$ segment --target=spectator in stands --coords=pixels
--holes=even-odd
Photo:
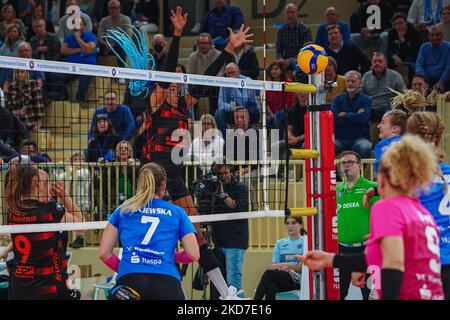
[[[209,171],[209,167],[213,162],[215,158],[223,156],[224,144],[224,140],[221,135],[219,130],[217,129],[217,125],[215,120],[213,116],[209,114],[205,114],[201,116],[200,121],[202,127],[201,130],[201,135],[195,138],[192,142],[189,147],[188,155],[189,159],[196,161],[200,161],[201,165],[206,164],[207,166],[207,171]]]
[[[37,19],[32,21],[32,26],[36,34],[30,41],[30,43],[32,50],[32,56],[34,59],[38,59],[54,61],[62,61],[61,51],[60,53],[61,44],[57,36],[52,33],[46,31],[45,26],[45,19]],[[46,98],[57,100],[63,100],[66,98],[66,94],[64,84],[64,74],[52,72],[47,72],[45,75],[45,94]],[[33,78],[32,73],[35,71],[30,71],[30,77]]]
[[[355,70],[363,73],[370,69],[370,61],[367,57],[358,47],[351,43],[345,43],[343,40],[342,29],[337,25],[332,25],[327,27],[329,45],[326,49],[327,54],[335,59],[337,63],[338,68],[337,73],[342,75],[351,70]]]
[[[75,63],[79,63],[95,65],[97,64],[96,53],[97,55],[97,38],[93,33],[86,31],[86,25],[83,17],[81,20],[79,29],[75,28],[73,33],[69,34],[65,39],[61,47],[61,54],[64,58],[66,62]],[[71,74],[68,74],[65,78],[65,83],[68,84],[77,78],[79,78],[78,92],[76,98],[77,102],[85,105],[87,93],[92,76]]]
[[[69,27],[67,21],[69,18],[72,19],[74,18],[68,13],[63,16],[59,21],[59,28],[57,34],[59,40],[63,43],[66,37],[70,36],[74,31],[74,29],[70,28]],[[89,15],[81,11],[80,16],[81,14],[81,19],[84,21],[85,27],[84,27],[86,32],[92,32],[93,30],[93,26],[92,21]],[[72,5],[78,5],[77,0],[67,0],[66,5],[68,7]]]
[[[121,141],[120,137],[116,133],[110,120],[105,114],[100,114],[94,121],[92,132],[92,138],[89,142],[88,149],[88,162],[107,161],[113,161],[114,155],[113,155],[117,144]]]
[[[129,107],[125,105],[119,105],[118,100],[118,93],[114,90],[110,90],[105,93],[103,98],[104,100],[104,107],[96,110],[94,114],[91,122],[91,126],[89,132],[89,140],[93,139],[93,133],[95,126],[96,119],[101,115],[105,115],[111,120],[113,128],[121,140],[129,140],[132,138],[135,128],[135,122],[133,116]]]
[[[303,148],[304,146],[305,135],[304,134],[304,117],[306,113],[307,109],[308,99],[308,94],[304,93],[296,93],[294,101],[294,105],[290,109],[288,115],[288,144],[289,148]]]
[[[45,5],[42,3],[38,3],[32,8],[31,20],[27,30],[26,37],[27,41],[28,41],[36,35],[35,32],[34,28],[32,27],[33,21],[40,19],[44,20],[45,24],[45,29],[47,32],[54,33],[55,31],[52,21],[47,19],[47,15],[45,9]]]
[[[392,27],[391,20],[394,12],[387,0],[368,0],[359,8],[360,26],[361,28],[359,33],[354,33],[350,36],[352,41],[358,48],[366,48],[374,45],[378,45],[378,51],[385,53],[387,53],[387,34],[386,30]],[[372,12],[367,8],[372,5],[377,5],[380,9],[381,28],[374,28],[366,24],[373,19],[370,19]]]
[[[412,24],[417,28],[421,30],[426,31],[427,26],[431,26],[439,23],[442,13],[442,6],[450,5],[450,0],[414,0],[410,7],[408,14],[408,22]]]
[[[13,24],[17,24],[20,30],[20,33],[24,36],[26,33],[26,29],[24,24],[20,19],[16,18],[16,12],[13,6],[9,4],[3,6],[1,10],[0,29],[0,39],[4,42],[6,42],[7,30],[9,25]]]
[[[241,71],[241,74],[254,80],[258,79],[259,73],[259,64],[258,59],[254,50],[250,45],[245,44],[240,47],[235,49],[234,55],[235,61]]]
[[[248,219],[232,220],[212,223],[213,237],[214,243],[217,248],[222,251],[225,257],[227,285],[235,287],[239,291],[242,287],[242,271],[245,253],[248,246],[249,237],[248,224]],[[233,165],[227,163],[226,159],[222,158],[213,168],[213,173],[218,176],[218,195],[213,198],[212,214],[242,212],[248,211],[248,190],[246,186],[235,179],[234,174]]]
[[[336,61],[333,57],[328,57],[328,64],[326,69],[325,70],[325,81],[327,82],[331,81],[336,83],[338,85],[331,90],[327,91],[326,95],[326,99],[327,103],[331,103],[335,96],[346,91],[346,81],[344,76],[340,75],[337,73],[338,67],[338,65]]]
[[[191,30],[192,33],[197,34],[198,34],[201,28],[201,25],[202,19],[205,13],[208,12],[208,7],[213,9],[214,4],[214,0],[196,0],[195,3],[195,20],[196,22],[194,26]]]
[[[396,95],[387,88],[389,88],[401,92],[406,88],[403,78],[398,72],[387,67],[387,60],[385,54],[381,53],[374,53],[372,60],[372,70],[365,73],[362,79],[362,87],[364,93],[371,97],[372,102],[371,107],[371,117],[372,125],[376,126],[380,123],[383,116],[390,109],[390,100]],[[377,132],[372,134],[373,142],[376,143],[379,134],[377,128]]]
[[[100,54],[104,56],[115,55],[114,53],[103,37],[107,32],[109,30],[115,28],[119,28],[127,33],[131,36],[131,30],[129,26],[131,25],[131,19],[121,13],[121,3],[117,0],[110,0],[108,3],[108,9],[109,15],[101,19],[98,29],[98,36],[100,48]],[[120,45],[113,43],[109,42],[115,51],[119,54],[121,59],[124,61],[126,60],[126,56]],[[118,66],[123,67],[125,66],[123,62],[118,58]]]
[[[306,42],[312,41],[312,34],[310,28],[306,26],[301,22],[298,21],[298,8],[294,3],[289,3],[284,8],[286,19],[286,25],[281,28],[277,33],[276,54],[277,59],[283,59],[286,67],[292,66],[291,58],[292,59],[296,60],[299,50],[302,49]]]
[[[111,184],[115,190],[116,190],[116,183],[117,179],[120,181],[118,182],[119,188],[117,191],[113,192],[114,195],[112,201],[113,205],[117,205],[121,204],[126,200],[132,197],[134,193],[133,192],[134,179],[137,177],[138,172],[138,166],[136,165],[136,161],[133,157],[133,149],[131,145],[128,141],[122,140],[117,145],[115,149],[115,161],[119,167],[119,171],[114,173],[112,178]],[[127,171],[125,174],[125,170]]]
[[[215,116],[219,130],[221,131],[223,136],[226,136],[226,126],[233,123],[233,113],[237,107],[242,107],[248,110],[250,117],[250,124],[253,125],[259,123],[260,113],[260,107],[256,97],[260,94],[258,90],[239,88],[221,87],[220,89],[218,101],[218,109],[215,113]],[[242,79],[250,79],[242,75],[241,75],[239,67],[234,63],[229,63],[225,68],[225,75],[228,77]]]
[[[388,32],[388,44],[387,55],[390,68],[395,69],[407,66],[410,75],[414,73],[413,71],[420,47],[423,42],[422,36],[413,25],[407,22],[406,16],[402,13],[394,14],[392,21],[393,27]]]
[[[430,27],[428,35],[429,42],[422,44],[418,56],[415,70],[416,74],[425,75],[429,80],[430,84],[435,89],[442,92],[449,88],[450,62],[450,42],[444,41],[442,29],[438,24],[434,26]]]
[[[154,56],[156,64],[156,70],[159,70],[163,64],[163,63],[166,58],[168,50],[167,49],[167,41],[163,34],[156,34],[153,36],[152,43],[153,51],[152,53]]]
[[[337,10],[334,7],[330,7],[325,10],[325,16],[326,22],[320,25],[317,31],[315,43],[316,44],[321,46],[326,49],[329,45],[327,27],[331,25],[339,25],[341,28],[343,36],[343,41],[347,43],[351,41],[351,36],[349,24],[339,19],[339,15]]]
[[[29,156],[32,162],[37,163],[48,163],[52,162],[52,161],[48,154],[38,152],[38,147],[36,142],[32,140],[24,140],[22,143],[20,150],[20,155],[24,155]]]
[[[205,33],[209,33],[213,39],[214,43],[217,48],[221,49],[225,46],[228,36],[228,32],[227,28],[231,28],[233,30],[238,30],[244,23],[244,16],[239,8],[226,3],[226,0],[214,0],[214,7],[204,15],[201,25],[200,32]]]
[[[40,127],[41,127],[43,119],[45,115],[45,105],[44,105],[42,89],[39,85],[36,80],[29,78],[29,74],[27,70],[14,70],[13,81],[9,87],[7,97],[7,108],[12,114],[20,118],[31,132],[37,132]]]
[[[81,164],[85,163],[85,158],[82,152],[78,151],[72,153],[69,159],[70,166],[66,171],[58,175],[57,179],[61,181],[65,181],[70,195],[82,212],[84,214],[89,214],[91,209],[90,193],[91,185],[91,177],[89,168],[81,166]],[[80,248],[84,246],[84,239],[85,231],[75,231],[76,238],[73,242],[69,244],[69,247],[76,249]],[[70,183],[67,183],[68,179]]]
[[[417,74],[412,77],[412,84],[411,86],[412,90],[413,90],[422,94],[425,96],[428,96],[430,90],[429,86],[429,82],[426,76]]]
[[[266,91],[266,123],[267,127],[271,128],[278,129],[282,128],[284,123],[284,109],[289,110],[293,104],[294,100],[294,94],[289,92],[273,91]],[[291,80],[287,75],[286,70],[284,64],[282,60],[277,60],[272,62],[267,69],[267,80],[270,81],[287,82],[291,82]],[[282,139],[283,133],[281,133],[280,139]],[[284,101],[286,105],[283,104],[283,99]]]
[[[4,106],[0,106],[0,124],[1,122],[0,131],[0,156],[4,158],[5,162],[9,162],[10,159],[17,156],[22,142],[26,138],[28,134],[27,130],[25,126],[18,117],[13,116]]]
[[[148,33],[154,33],[158,31],[159,21],[159,11],[160,13],[159,5],[159,0],[135,0],[136,4],[135,11],[137,18],[136,24],[141,28],[143,32]]]
[[[14,69],[0,69],[0,83],[6,94],[9,89],[9,87],[13,80],[13,73]],[[30,59],[32,58],[32,49],[29,43],[23,42],[19,45],[18,52],[18,57]],[[44,85],[45,76],[44,72],[32,70],[28,71],[30,79],[35,79],[42,90]]]
[[[358,152],[362,158],[369,158],[372,145],[370,141],[369,131],[369,127],[371,112],[371,98],[365,94],[361,92],[361,73],[352,70],[345,74],[346,82],[346,92],[335,97],[332,104],[332,110],[334,114],[335,132],[335,150],[337,155],[344,150],[352,150]]]
[[[18,24],[14,23],[9,25],[8,25],[6,29],[6,35],[5,40],[4,42],[0,48],[0,56],[3,56],[18,57],[18,50],[19,46],[25,39]]]
[[[203,33],[198,36],[197,43],[197,50],[190,54],[187,66],[187,72],[191,74],[198,74],[203,75],[209,65],[220,55],[220,51],[214,48],[211,36],[207,33]]]
[[[440,24],[441,28],[443,32],[445,42],[446,41],[450,41],[450,5],[446,5],[448,6],[443,6],[442,11],[442,20]]]

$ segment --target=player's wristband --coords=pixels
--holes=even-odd
[[[110,269],[117,273],[118,273],[118,269],[120,261],[118,257],[117,257],[115,253],[111,253],[113,254],[107,259],[102,261],[110,268]]]
[[[185,251],[181,251],[183,252],[176,252],[175,255],[175,263],[188,264],[189,264],[195,261],[189,256],[189,254]]]
[[[390,269],[384,268],[381,272],[381,280],[382,300],[398,300],[400,296],[400,292],[403,278],[403,272],[397,269]]]
[[[333,259],[333,267],[338,268],[342,268],[351,269],[352,271],[359,272],[366,272],[367,268],[367,265],[364,253],[359,253],[355,254],[336,254],[334,258]]]
[[[219,265],[219,264],[216,257],[206,243],[204,243],[204,244],[200,246],[200,258],[198,262],[201,267],[203,268],[206,273],[220,266]]]

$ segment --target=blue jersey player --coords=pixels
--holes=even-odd
[[[161,199],[166,187],[166,175],[164,169],[155,163],[148,163],[141,168],[136,194],[113,212],[105,229],[99,251],[99,257],[112,269],[118,272],[116,285],[111,291],[108,298],[114,300],[185,300],[180,281],[180,276],[175,265],[175,252],[178,241],[180,240],[187,256],[193,261],[197,261],[200,255],[194,227],[186,212],[182,208]],[[123,247],[122,259],[119,261],[113,250],[119,238]]]

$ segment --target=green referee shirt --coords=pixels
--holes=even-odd
[[[376,183],[370,181],[360,177],[353,187],[347,189],[347,184],[345,181],[336,186],[337,211],[338,231],[338,243],[349,244],[365,241],[363,240],[369,233],[370,208],[365,208],[363,204],[363,198],[364,194],[368,189],[377,185]],[[370,206],[372,207],[373,203],[379,199],[379,195],[371,198]]]

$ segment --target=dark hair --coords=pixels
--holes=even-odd
[[[333,25],[329,25],[326,29],[328,34],[329,30],[337,28],[342,36],[343,32],[341,26],[337,24],[331,24]]]
[[[391,20],[392,24],[393,23],[398,19],[402,19],[406,21],[407,23],[407,18],[405,14],[401,12],[398,12],[394,14]]]
[[[275,66],[278,66],[281,71],[280,80],[280,81],[284,81],[287,80],[286,70],[284,64],[282,60],[275,60],[267,67],[267,71],[268,77],[272,80],[273,80],[270,73],[271,73],[271,69]]]
[[[29,146],[30,145],[37,149],[37,144],[34,140],[28,139],[27,139],[23,141],[21,145],[21,148],[25,146]]]
[[[338,67],[337,61],[332,57],[330,56],[328,56],[328,64],[333,66],[336,73],[337,73]]]
[[[96,139],[100,133],[98,130],[98,129],[97,125],[100,120],[104,120],[107,121],[108,125],[108,129],[107,129],[106,133],[112,135],[118,135],[113,127],[111,120],[105,115],[103,114],[99,114],[95,120],[94,125],[92,129],[92,133],[93,139]]]
[[[356,157],[359,163],[360,161],[361,163],[361,156],[356,152],[352,150],[344,150],[346,151],[342,151],[339,155],[339,159],[340,159],[344,156],[348,155],[352,155]]]
[[[211,167],[211,173],[214,173],[212,174],[217,175],[217,172],[222,168],[225,166],[227,166],[230,170],[231,173],[234,173],[234,165],[225,157],[222,157],[215,159]]]
[[[199,41],[200,37],[207,37],[209,39],[209,43],[212,44],[213,44],[212,38],[210,34],[208,33],[201,33],[197,38],[197,44]]]
[[[423,80],[427,85],[429,85],[429,80],[427,76],[420,74],[414,74],[411,79],[418,78],[424,79]]]
[[[284,220],[284,224],[286,224],[287,220],[287,219],[291,218],[295,220],[298,224],[303,225],[303,221],[302,217],[295,217],[289,216],[285,216]],[[300,232],[301,236],[303,236],[307,234],[306,229],[305,231],[304,227],[301,227]]]
[[[182,64],[181,63],[177,63],[177,65],[176,66],[181,68],[183,72],[183,73],[187,73],[186,67]]]

